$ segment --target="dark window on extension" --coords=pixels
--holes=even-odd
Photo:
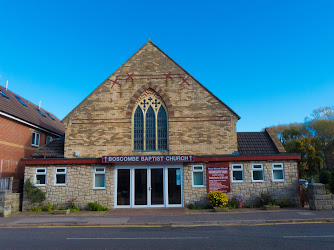
[[[10,98],[5,94],[5,93],[0,90],[0,94],[4,97],[8,99]]]
[[[44,113],[43,112],[42,113],[40,109],[36,108],[37,111],[44,117],[46,117]]]
[[[47,111],[46,113],[51,119],[55,121],[55,120]]]
[[[23,102],[21,98],[17,96],[14,97],[24,106],[27,107],[27,105]]]

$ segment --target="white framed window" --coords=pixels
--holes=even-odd
[[[36,168],[35,171],[35,186],[45,186],[46,184],[46,172],[47,172],[46,168]]]
[[[232,182],[243,182],[244,177],[243,170],[243,164],[232,164]]]
[[[106,177],[106,167],[94,167],[94,189],[105,189]]]
[[[273,163],[272,166],[272,181],[277,182],[284,182],[284,170],[283,163]]]
[[[46,144],[52,141],[53,141],[53,140],[52,136],[46,136]]]
[[[194,165],[192,166],[193,178],[193,187],[204,187],[204,169],[203,165]]]
[[[263,182],[264,180],[264,175],[263,164],[252,164],[252,181],[255,182]]]
[[[39,147],[40,141],[40,134],[36,132],[33,132],[32,135],[32,144],[30,145],[34,146]]]
[[[58,186],[64,186],[66,185],[67,173],[67,168],[61,167],[59,167],[55,169],[55,185]]]

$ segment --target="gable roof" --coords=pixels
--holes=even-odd
[[[267,155],[280,154],[279,150],[278,149],[272,139],[270,135],[265,131],[263,132],[238,132],[237,135],[238,151],[239,155]]]
[[[142,52],[146,46],[152,46],[155,48],[178,67],[186,74],[189,76],[197,83],[203,88],[214,98],[224,106],[233,114],[235,115],[237,119],[240,119],[240,116],[236,113],[229,107],[217,97],[210,91],[198,81],[190,74],[185,70],[156,45],[149,39],[147,43],[145,44],[136,52],[124,63],[113,73],[104,81],[91,93],[80,103],[63,119],[63,123],[66,123],[69,118],[85,101],[88,98],[96,92],[109,78],[115,74],[120,71],[120,69],[134,58],[134,57]],[[169,72],[164,72],[167,73]]]
[[[34,158],[64,158],[64,142],[65,138],[63,137],[59,138],[58,138],[50,142],[35,150],[32,156]]]
[[[53,114],[49,112],[44,109],[39,109],[37,105],[34,104],[22,97],[16,94],[0,85],[0,111],[10,116],[24,121],[56,134],[60,136],[64,135],[65,128],[61,121]]]

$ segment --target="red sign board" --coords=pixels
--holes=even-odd
[[[196,158],[192,155],[163,155],[165,156],[159,155],[147,155],[143,156],[103,156],[102,159],[102,163],[132,163],[151,162],[193,162]]]
[[[207,190],[208,192],[213,191],[217,191],[226,192],[224,193],[230,192],[230,180],[229,167],[229,163],[227,162],[219,162],[217,163],[209,163],[206,165],[207,177]]]

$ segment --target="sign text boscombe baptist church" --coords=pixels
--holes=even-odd
[[[143,156],[102,156],[102,163],[129,163],[156,162],[191,162],[195,160],[195,157],[192,155],[163,155],[165,156],[159,155],[152,155],[146,156],[147,155]]]

